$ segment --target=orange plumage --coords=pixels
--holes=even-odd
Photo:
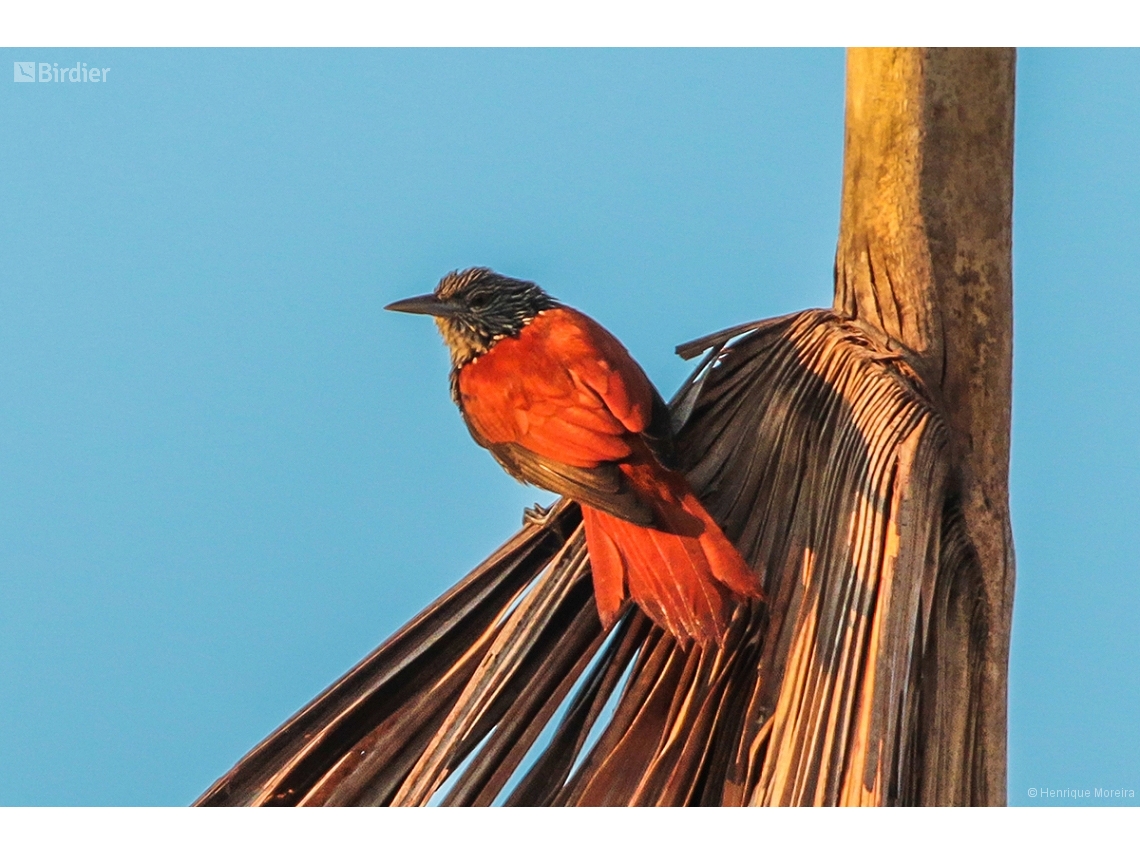
[[[613,624],[628,596],[656,622],[679,639],[692,638],[702,645],[722,639],[737,600],[762,596],[759,580],[702,506],[682,474],[665,467],[655,452],[663,405],[646,375],[616,338],[586,315],[555,303],[530,283],[519,283],[536,289],[544,299],[529,318],[524,313],[516,331],[473,338],[455,318],[460,309],[435,312],[406,301],[391,308],[435,314],[453,355],[453,393],[471,432],[515,477],[571,496],[581,503],[599,613],[605,625]],[[447,277],[433,297],[470,311],[480,292],[469,285],[446,291]],[[450,276],[495,275],[481,269]]]

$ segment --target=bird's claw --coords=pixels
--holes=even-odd
[[[523,517],[522,521],[524,526],[531,525],[541,526],[546,524],[550,517],[553,506],[544,508],[536,502],[532,507],[525,508],[523,511]]]

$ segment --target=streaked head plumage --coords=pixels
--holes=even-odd
[[[474,267],[459,271],[453,271],[442,278],[432,294],[400,301],[387,307],[394,310],[432,315],[451,353],[453,365],[457,368],[488,351],[495,342],[506,337],[517,336],[538,313],[560,305],[535,283],[504,276],[484,267]]]

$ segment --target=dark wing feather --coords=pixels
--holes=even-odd
[[[591,506],[611,515],[641,526],[654,526],[655,518],[652,508],[634,492],[616,463],[604,463],[588,468],[577,467],[540,455],[514,443],[484,445],[506,471],[519,480],[562,495]]]
[[[677,458],[671,414],[669,408],[655,387],[651,386],[653,398],[653,406],[650,424],[639,434],[660,464],[669,469],[676,470],[680,468]]]

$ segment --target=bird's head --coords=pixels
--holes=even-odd
[[[394,302],[386,306],[387,310],[432,315],[451,353],[453,366],[457,368],[488,351],[493,344],[503,338],[518,335],[525,326],[541,312],[560,305],[535,283],[503,276],[487,268],[471,268],[451,273],[442,278],[433,293]]]

